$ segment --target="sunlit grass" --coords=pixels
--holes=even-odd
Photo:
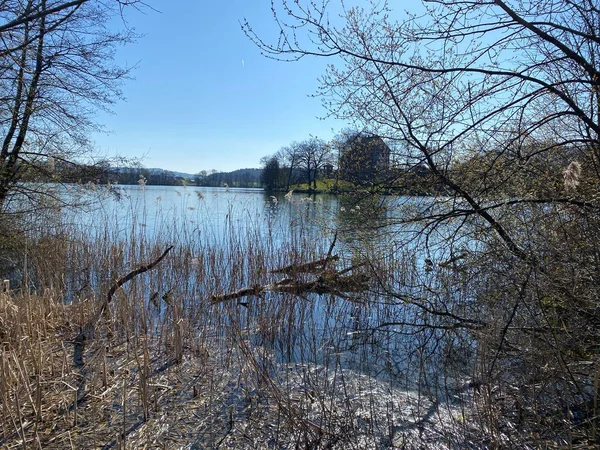
[[[3,407],[1,445],[51,448],[125,446],[136,448],[160,441],[167,447],[198,444],[203,447],[255,448],[261,442],[272,441],[275,448],[334,445],[340,448],[397,445],[420,433],[417,427],[397,428],[397,424],[417,420],[437,405],[434,401],[433,349],[424,338],[436,335],[435,330],[416,339],[409,324],[415,314],[404,305],[384,301],[374,289],[345,299],[332,295],[269,293],[216,304],[211,298],[248,286],[279,283],[285,276],[271,272],[276,268],[313,261],[326,255],[333,237],[330,230],[313,221],[314,204],[304,201],[269,202],[268,208],[288,207],[297,210],[288,224],[229,205],[224,223],[215,225],[202,203],[205,199],[182,190],[180,211],[186,215],[184,222],[164,206],[164,199],[146,198],[142,203],[124,201],[122,208],[98,213],[95,227],[61,226],[31,238],[26,269],[33,288],[0,297],[3,351],[0,366],[0,399]],[[388,258],[381,248],[364,247],[360,253],[340,252],[339,268],[362,262],[373,278],[388,283],[397,273],[413,284],[421,277],[414,256]],[[137,267],[155,260],[171,244],[174,248],[161,263],[122,286],[111,299],[107,314],[96,316],[110,288],[120,278]],[[438,413],[428,425],[426,440],[441,432],[450,436],[461,428],[452,412]],[[383,332],[374,332],[381,323],[398,323]],[[406,391],[421,385],[430,385],[427,391]],[[76,349],[84,349],[78,360]],[[460,433],[450,439],[461,441]]]
[[[341,192],[354,192],[357,188],[354,184],[348,181],[342,180],[337,180],[333,178],[321,178],[316,181],[316,191],[325,193],[334,191]],[[291,186],[290,189],[300,191],[315,190],[314,183],[311,183],[310,186],[306,183],[299,183]]]

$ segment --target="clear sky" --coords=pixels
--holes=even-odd
[[[112,106],[113,114],[98,114],[98,121],[104,125],[108,133],[94,135],[95,144],[103,154],[142,158],[145,166],[192,173],[214,169],[228,171],[240,168],[259,167],[261,157],[271,154],[294,140],[302,140],[314,135],[327,140],[348,124],[333,119],[319,120],[326,114],[319,99],[310,97],[317,89],[319,76],[323,73],[328,60],[309,57],[293,64],[266,59],[241,31],[240,22],[246,16],[256,30],[270,37],[276,36],[268,0],[199,1],[195,0],[149,0],[149,4],[159,11],[130,12],[126,15],[129,24],[144,36],[136,43],[119,50],[118,62],[138,65],[133,74],[134,79],[125,83],[122,90],[127,100]]]

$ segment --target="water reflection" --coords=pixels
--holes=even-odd
[[[140,283],[136,295],[148,299],[152,293],[171,291],[181,298],[190,315],[204,324],[220,323],[219,333],[225,335],[239,329],[252,347],[262,349],[280,363],[332,365],[339,364],[374,376],[409,377],[421,376],[424,369],[414,364],[415,346],[422,355],[433,355],[435,347],[443,342],[444,331],[409,325],[422,321],[414,309],[400,301],[392,301],[380,290],[373,288],[350,301],[332,295],[267,293],[244,300],[244,305],[234,302],[213,306],[208,300],[212,295],[230,292],[250,286],[277,283],[282,279],[270,270],[290,264],[313,260],[327,255],[332,241],[336,239],[335,253],[340,255],[340,266],[344,268],[367,260],[370,274],[380,284],[401,293],[419,296],[434,274],[421,271],[426,257],[432,257],[418,242],[401,252],[403,246],[417,230],[417,226],[403,222],[413,208],[427,207],[427,200],[407,197],[273,194],[254,189],[201,188],[194,187],[128,186],[119,188],[120,198],[106,198],[90,213],[75,212],[69,218],[91,241],[108,242],[115,246],[108,249],[118,255],[124,268],[148,259],[145,248],[174,244],[174,266],[167,260],[148,280],[147,285]],[[117,266],[109,274],[87,267],[86,277],[94,290],[116,276]]]

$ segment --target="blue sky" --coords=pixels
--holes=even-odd
[[[112,106],[113,114],[98,114],[98,121],[105,126],[107,132],[93,135],[96,146],[103,154],[142,158],[145,166],[193,173],[214,169],[228,171],[240,168],[259,167],[261,157],[271,154],[294,140],[302,140],[313,134],[327,140],[348,124],[333,119],[319,120],[325,113],[319,99],[310,97],[317,89],[319,78],[329,60],[308,57],[297,63],[278,62],[265,58],[240,30],[240,21],[246,16],[256,30],[268,37],[276,36],[268,0],[233,0],[220,2],[189,0],[147,1],[159,11],[130,12],[126,15],[129,24],[144,36],[136,43],[118,50],[118,62],[138,65],[133,74],[134,79],[125,83],[122,90],[127,100]]]

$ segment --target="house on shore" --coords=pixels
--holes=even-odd
[[[352,182],[356,184],[362,184],[379,181],[386,177],[390,169],[390,149],[380,136],[363,133],[356,133],[348,138],[340,150],[339,175],[340,179]]]

